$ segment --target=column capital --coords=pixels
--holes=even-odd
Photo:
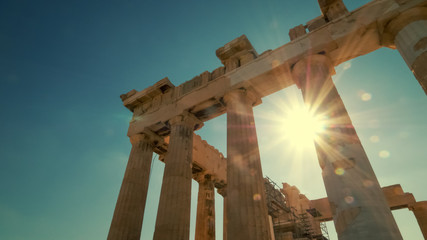
[[[228,196],[227,195],[227,186],[222,186],[224,187],[218,188],[217,189],[218,194],[219,194],[224,197]]]
[[[262,102],[261,99],[255,91],[250,89],[242,88],[237,88],[239,89],[234,89],[230,91],[229,91],[224,95],[223,100],[226,105],[228,105],[232,102],[236,101],[240,101],[244,100],[253,106],[260,104]]]
[[[423,20],[427,20],[427,7],[415,7],[400,13],[395,16],[391,19],[389,18],[378,21],[381,23],[382,21],[382,29],[380,29],[380,35],[381,45],[391,48],[395,49],[396,47],[394,41],[397,34],[405,27],[409,24],[416,21]]]
[[[195,130],[199,129],[204,125],[202,121],[192,114],[188,112],[184,112],[176,116],[169,119],[169,124],[172,125],[177,125],[177,124],[190,126],[191,128]]]
[[[147,141],[151,142],[150,136],[146,133],[141,133],[137,134],[130,136],[129,137],[131,144],[134,145],[139,143],[143,141]]]
[[[148,142],[154,147],[158,145],[160,145],[164,143],[164,138],[159,136],[155,133],[148,129],[144,129],[142,132],[129,136],[131,144],[133,145],[139,143],[143,141],[147,141]]]
[[[200,173],[193,174],[193,179],[199,183],[199,184],[204,182],[207,181],[213,181],[212,175],[203,171],[204,172],[198,172]]]
[[[315,55],[310,55],[303,58],[296,63],[292,68],[292,75],[293,79],[298,87],[300,88],[305,85],[308,81],[313,82],[323,81],[328,78],[335,73],[333,64],[329,57],[319,54],[313,54]]]

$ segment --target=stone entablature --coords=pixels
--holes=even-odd
[[[373,1],[354,11],[322,25],[313,30],[274,50],[266,52],[258,56],[250,43],[245,36],[239,37],[218,50],[217,54],[226,66],[218,68],[211,72],[205,72],[186,82],[176,87],[166,78],[160,81],[151,87],[139,92],[131,91],[129,97],[124,99],[124,105],[134,112],[134,116],[129,128],[128,135],[132,135],[142,131],[145,127],[149,127],[155,132],[164,127],[166,122],[172,117],[188,109],[203,122],[225,113],[225,108],[221,99],[227,91],[243,87],[254,89],[261,98],[294,84],[290,71],[293,65],[309,53],[317,53],[326,54],[331,60],[334,66],[357,57],[371,52],[383,46],[381,42],[383,30],[388,21],[398,14],[415,7],[427,6],[426,1],[422,0],[407,1],[403,4],[392,0],[383,0],[381,1]],[[235,63],[228,63],[232,59],[240,59],[240,65]],[[233,71],[237,66],[239,71]],[[136,111],[136,106],[140,106]]]
[[[193,158],[192,169],[193,175],[201,174],[206,176],[206,174],[210,175],[212,180],[217,188],[225,187],[226,183],[226,176],[227,172],[226,161],[227,161],[223,154],[217,149],[208,143],[204,140],[197,134],[193,134]],[[155,153],[159,154],[159,160],[164,162],[164,158],[166,153],[168,149],[169,141],[169,137],[167,137],[163,140],[158,137],[152,137],[154,142],[153,144]],[[148,135],[152,136],[152,132]]]
[[[227,168],[226,159],[221,152],[211,145],[209,144],[198,135],[194,134],[193,139],[193,173],[201,172],[205,175],[210,175],[215,187],[220,188],[226,185],[226,180]]]

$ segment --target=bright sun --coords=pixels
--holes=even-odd
[[[316,140],[317,136],[325,130],[325,126],[321,118],[312,114],[305,105],[298,105],[288,108],[284,114],[282,121],[282,133],[287,140],[296,148],[302,149],[308,146],[313,146],[313,141]]]
[[[295,88],[296,89],[290,89],[285,92],[281,92],[279,95],[265,99],[269,102],[273,104],[258,114],[263,120],[263,122],[271,132],[271,139],[269,139],[267,150],[275,146],[282,146],[283,150],[293,152],[298,155],[308,150],[314,149],[314,142],[320,141],[319,136],[327,131],[328,120],[325,114],[314,114],[304,102],[299,90]]]

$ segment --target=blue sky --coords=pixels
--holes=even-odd
[[[288,42],[288,29],[321,15],[316,0],[288,1],[279,0],[193,1],[74,1],[0,1],[0,3],[0,239],[16,240],[25,239],[102,239],[106,238],[131,145],[126,135],[131,114],[122,104],[119,95],[133,89],[142,90],[167,76],[176,86],[207,70],[211,71],[221,65],[214,50],[244,33],[259,53],[269,49],[274,49]],[[427,200],[427,193],[424,186],[427,161],[424,151],[427,133],[427,98],[397,51],[382,49],[339,66],[334,80],[382,186],[400,183],[405,191],[413,193],[417,200]],[[280,115],[284,104],[302,104],[298,88],[292,87],[263,99],[263,105],[254,108],[264,174],[269,176],[278,183],[285,182],[295,185],[311,199],[326,197],[313,145],[299,152],[287,140],[277,141],[285,133],[278,122],[262,117],[271,112]],[[156,160],[153,167],[144,223],[141,239],[152,239],[156,211],[162,176],[163,164]],[[208,122],[198,134],[226,154],[225,115]],[[406,209],[393,212],[405,239],[416,240],[423,238],[411,212]],[[221,199],[217,197],[217,239],[221,239]],[[369,1],[344,1],[351,11]],[[192,220],[194,224],[197,186],[194,182]],[[361,100],[364,93],[371,97],[368,101]]]

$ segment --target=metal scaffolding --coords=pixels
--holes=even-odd
[[[314,240],[328,240],[329,238],[328,232],[325,223],[319,221],[321,233],[315,233],[312,219],[321,216],[320,212],[313,208],[309,209],[306,209],[306,212],[300,213],[294,208],[289,206],[286,197],[282,192],[277,184],[268,177],[264,177],[268,213],[272,218],[274,234],[277,240],[283,239],[285,235],[289,236],[291,234],[293,238],[304,238]]]

